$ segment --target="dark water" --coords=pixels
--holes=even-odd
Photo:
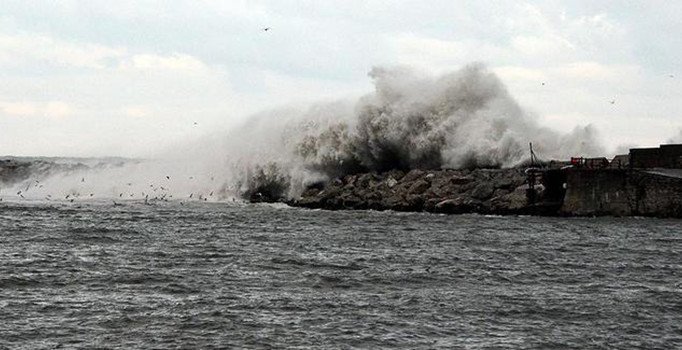
[[[212,204],[146,206],[138,203],[115,207],[108,204],[56,205],[1,204],[0,210],[0,348],[21,349],[75,348],[181,348],[200,349],[223,348],[533,348],[618,348],[669,349],[682,347],[682,221],[646,219],[576,219],[513,217],[455,216],[366,212],[324,212],[262,206],[235,206]]]

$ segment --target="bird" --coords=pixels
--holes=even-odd
[[[81,182],[85,182],[84,176],[81,180]]]
[[[191,193],[189,197],[190,198],[194,197],[193,196],[193,193]]]
[[[193,125],[196,126],[199,124],[196,122],[194,122]]]
[[[544,86],[545,86],[545,82],[542,82],[541,85]]]
[[[123,193],[121,193],[120,192],[119,197],[122,197],[123,195]]]
[[[612,104],[615,104],[615,100],[611,100],[610,103],[610,104],[614,105]]]
[[[170,177],[170,176],[166,176],[166,177],[169,181]]]
[[[265,33],[266,32],[272,29],[271,27],[266,27],[262,29]]]
[[[671,74],[670,73],[669,78],[674,78],[674,76],[675,75]]]

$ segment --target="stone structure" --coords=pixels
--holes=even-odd
[[[682,176],[671,174],[652,172],[643,170],[610,169],[595,171],[571,169],[567,171],[567,190],[559,214],[564,215],[591,216],[600,215],[633,216],[682,217]]]
[[[636,148],[630,149],[630,158],[629,163],[631,168],[682,168],[682,144],[671,144],[667,145],[662,145],[657,148]]]

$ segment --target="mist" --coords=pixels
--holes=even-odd
[[[666,141],[666,143],[672,144],[673,143],[682,143],[682,128],[678,130],[678,133]]]
[[[375,68],[368,74],[375,86],[375,91],[355,101],[341,101],[317,104],[302,109],[286,108],[262,113],[251,118],[249,122],[231,133],[232,149],[242,149],[230,157],[236,161],[234,168],[256,172],[264,179],[275,176],[288,178],[289,196],[294,196],[311,183],[353,173],[372,171],[380,172],[395,169],[407,170],[417,168],[425,169],[490,167],[494,168],[515,166],[529,157],[528,144],[532,142],[538,155],[544,159],[565,159],[571,156],[590,156],[603,155],[604,149],[598,138],[597,131],[591,126],[577,127],[569,133],[560,133],[538,124],[537,117],[524,109],[514,100],[498,77],[481,64],[472,64],[452,73],[439,76],[432,76],[407,67]]]
[[[571,156],[601,156],[604,151],[595,129],[590,126],[578,127],[568,133],[561,133],[539,124],[535,115],[520,106],[497,76],[481,64],[471,64],[457,71],[436,77],[408,67],[376,67],[368,73],[374,84],[374,91],[358,99],[321,102],[306,106],[287,107],[261,112],[226,131],[217,131],[200,139],[184,141],[153,160],[138,160],[64,172],[44,173],[3,189],[4,194],[22,191],[22,195],[40,199],[49,198],[74,199],[81,198],[229,201],[248,195],[252,191],[268,187],[288,198],[295,197],[310,184],[353,173],[392,170],[491,167],[513,167],[528,158],[528,143],[532,141],[536,153],[543,159],[565,159]]]

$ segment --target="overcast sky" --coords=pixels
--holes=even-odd
[[[356,96],[373,90],[366,73],[376,65],[410,65],[429,73],[447,72],[477,60],[495,70],[520,104],[537,115],[542,124],[558,130],[569,130],[576,125],[594,124],[610,148],[622,145],[658,145],[676,134],[682,126],[682,71],[678,65],[682,54],[682,1],[427,1],[233,0],[84,1],[0,0],[0,155],[147,156],[176,142],[227,127],[250,113],[284,104]]]

